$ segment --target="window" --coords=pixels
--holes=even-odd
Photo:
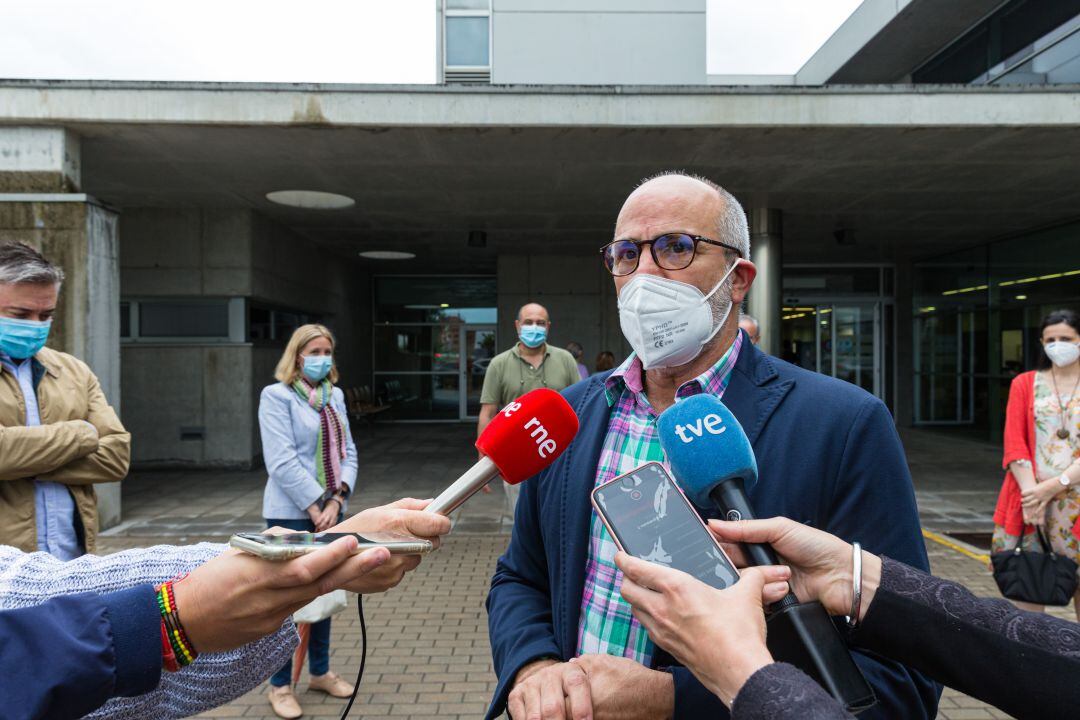
[[[247,332],[250,342],[269,342],[280,345],[287,341],[295,330],[302,325],[313,323],[323,323],[323,316],[304,312],[293,309],[267,306],[260,303],[253,303],[249,306]]]
[[[914,84],[931,83],[962,83],[994,81],[1006,67],[994,68],[1018,55],[1022,56],[1039,49],[1040,39],[1066,24],[1080,13],[1080,0],[1009,0],[951,44],[911,73]],[[1054,80],[1054,74],[1030,68],[1017,74],[1012,81],[1033,84],[1045,84],[1049,82],[1069,82],[1073,72],[1069,67],[1060,71],[1061,79]],[[1066,52],[1069,56],[1064,58],[1046,59],[1054,69],[1075,57],[1070,50],[1059,48],[1058,53]]]
[[[443,33],[444,77],[445,83],[490,83],[491,61],[491,13],[490,0],[444,0]]]
[[[244,298],[166,298],[162,299],[125,299],[120,304],[120,337],[127,342],[220,343],[244,342],[246,338],[243,320],[245,303]]]

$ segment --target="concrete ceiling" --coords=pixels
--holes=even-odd
[[[310,86],[0,81],[0,124],[64,126],[81,135],[82,189],[117,207],[168,206],[246,207],[255,209],[350,258],[365,249],[407,249],[422,255],[435,269],[491,271],[498,253],[594,253],[610,236],[621,202],[640,178],[664,169],[681,169],[709,176],[735,193],[747,205],[783,209],[786,262],[887,261],[933,254],[1080,217],[1080,185],[1074,181],[1080,152],[1080,94],[1075,87],[1001,88],[874,86],[809,88],[429,86]],[[355,208],[325,212],[293,210],[267,202],[265,193],[285,189],[325,190],[356,198]],[[465,247],[469,230],[485,230],[489,245],[480,250]],[[855,245],[838,246],[832,233],[841,228],[854,231]]]
[[[1080,215],[1080,186],[1073,181],[1080,152],[1080,132],[1048,128],[629,129],[262,128],[175,126],[82,126],[83,189],[116,207],[163,206],[251,207],[305,235],[351,256],[364,249],[404,248],[445,261],[490,267],[498,252],[591,252],[609,239],[621,201],[641,177],[672,167],[704,174],[732,190],[748,206],[773,206],[784,210],[785,258],[796,263],[837,256],[835,229],[853,229],[857,244],[841,249],[848,260],[893,260],[899,256],[932,254]],[[288,209],[266,201],[265,193],[282,189],[314,189],[346,194],[358,201],[352,209],[320,212]],[[487,251],[465,248],[469,230],[487,231]]]

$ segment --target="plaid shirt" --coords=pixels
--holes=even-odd
[[[617,547],[594,510],[591,515],[589,551],[578,632],[578,654],[607,654],[629,658],[647,666],[651,664],[654,647],[645,630],[633,616],[629,604],[619,595],[623,576],[614,563]],[[659,461],[668,467],[659,439],[656,423],[658,415],[648,402],[642,383],[643,375],[641,361],[632,355],[606,379],[605,388],[608,403],[612,411],[596,474],[596,486],[605,483],[650,461]],[[675,393],[678,399],[706,392],[722,398],[740,351],[742,338],[741,332],[723,357],[703,374],[681,385]]]

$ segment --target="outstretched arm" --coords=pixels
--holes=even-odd
[[[0,547],[0,609],[25,608],[39,605],[52,598],[79,593],[110,593],[149,584],[155,585],[191,571],[224,551],[225,546],[206,543],[187,547],[160,546],[125,551],[102,557],[88,555],[68,562],[63,562],[45,553],[26,554],[10,547]],[[218,653],[201,654],[192,665],[176,673],[161,673],[160,683],[151,691],[135,697],[114,698],[89,716],[93,718],[135,718],[151,720],[183,717],[214,708],[249,691],[282,666],[291,655],[297,640],[295,628],[288,619],[275,633],[235,650]]]

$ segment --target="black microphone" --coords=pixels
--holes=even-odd
[[[660,415],[658,426],[661,445],[680,487],[698,507],[717,506],[728,520],[754,519],[754,512],[745,491],[756,483],[758,474],[756,459],[749,441],[737,419],[720,400],[709,394],[699,394],[679,401]],[[861,712],[877,702],[873,691],[852,658],[844,639],[820,602],[801,603],[790,591],[783,599],[773,605],[767,623],[767,646],[775,659],[795,665],[811,676],[851,712]],[[767,544],[743,543],[744,550],[752,565],[779,565],[775,551]]]

